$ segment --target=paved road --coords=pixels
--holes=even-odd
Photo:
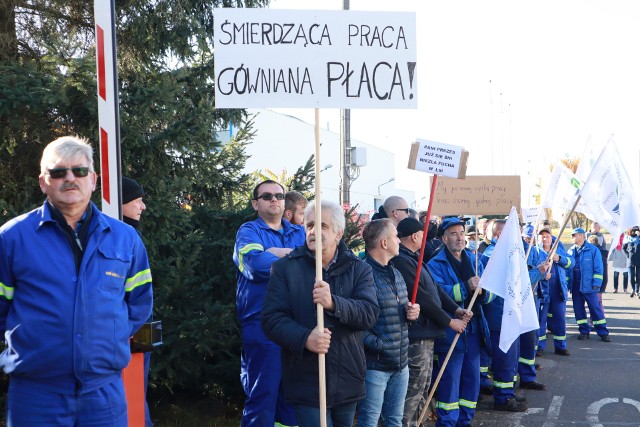
[[[569,300],[567,320],[567,343],[571,355],[567,357],[547,354],[536,359],[542,368],[538,373],[538,381],[548,386],[546,391],[518,391],[527,397],[529,408],[528,413],[515,414],[493,411],[493,400],[490,396],[479,402],[473,426],[546,427],[580,426],[599,427],[640,426],[640,299],[621,293],[613,294],[610,280],[609,292],[604,294],[604,306],[612,342],[604,343],[592,332],[590,340],[577,341],[578,330]]]

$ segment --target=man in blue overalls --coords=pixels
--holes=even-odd
[[[577,339],[582,340],[589,339],[590,327],[588,323],[584,304],[587,303],[596,332],[603,342],[611,342],[608,332],[604,313],[598,299],[598,293],[601,287],[603,278],[603,267],[602,258],[598,248],[586,241],[586,234],[584,228],[576,228],[572,232],[573,245],[567,253],[575,258],[575,263],[570,279],[573,298],[573,304],[576,321],[579,327],[580,334]]]

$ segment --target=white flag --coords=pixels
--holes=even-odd
[[[512,207],[511,211],[503,230],[480,280],[479,286],[498,295],[504,299],[504,305],[499,346],[502,351],[506,353],[517,338],[523,333],[540,328],[538,321],[522,240],[520,234],[519,222],[516,208]]]
[[[608,230],[613,236],[619,236],[624,229],[640,224],[640,210],[637,197],[625,168],[622,162],[615,143],[610,139],[595,163],[588,178],[585,183],[581,193],[583,201],[587,206],[593,217],[600,225]]]
[[[579,192],[581,182],[576,178],[575,174],[558,160],[554,165],[550,179],[547,185],[547,189],[542,200],[542,208],[557,208],[569,211],[572,209]]]

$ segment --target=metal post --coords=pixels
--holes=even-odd
[[[351,160],[350,124],[350,109],[341,109],[341,115],[340,119],[341,123],[340,154],[340,170],[341,175],[340,198],[341,205],[350,205],[350,190],[351,180],[350,176]],[[350,6],[350,0],[343,0],[343,10],[349,10]]]

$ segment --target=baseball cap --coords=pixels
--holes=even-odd
[[[448,217],[443,220],[438,229],[438,235],[443,235],[445,231],[449,228],[453,226],[458,225],[466,226],[466,221],[463,219],[456,217]]]
[[[417,219],[410,217],[404,219],[399,222],[397,227],[398,237],[401,238],[411,236],[411,235],[424,229],[424,225]]]
[[[533,225],[528,224],[523,227],[521,235],[523,236],[521,237],[526,237],[531,238],[533,234],[533,229],[534,229]]]
[[[573,230],[571,234],[573,237],[573,235],[581,233],[582,234],[586,234],[585,230],[583,228],[579,227],[574,229]]]

